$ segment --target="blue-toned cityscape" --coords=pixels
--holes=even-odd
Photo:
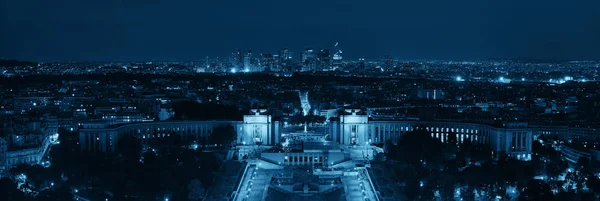
[[[343,59],[341,49],[330,55],[326,49],[317,54],[308,47],[296,61],[287,48],[274,55],[252,57],[250,52],[237,51],[226,61],[208,59],[199,62],[43,63],[3,60],[2,115],[3,121],[0,157],[2,175],[18,185],[10,196],[20,195],[22,199],[56,199],[61,196],[79,200],[369,200],[517,200],[525,197],[548,196],[560,199],[571,195],[583,200],[595,195],[600,179],[599,125],[600,105],[598,61],[534,61],[512,60],[460,61],[400,61],[388,56],[372,61]],[[110,183],[126,179],[126,183]]]
[[[350,0],[255,1],[233,0],[86,0],[0,0],[0,201],[600,201],[600,29],[600,1],[529,0],[525,1],[372,1]]]

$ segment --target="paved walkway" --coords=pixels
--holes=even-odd
[[[345,185],[346,197],[348,201],[377,201],[377,198],[374,189],[372,188],[368,179],[367,172],[363,169],[358,170],[358,174],[354,176],[355,175],[349,176],[342,176],[343,185]]]
[[[246,174],[242,180],[242,185],[240,189],[240,193],[236,201],[260,201],[264,200],[266,195],[271,178],[271,173],[267,170],[263,170],[255,166],[251,166],[246,173]]]

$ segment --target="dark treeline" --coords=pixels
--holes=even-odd
[[[35,62],[20,61],[16,60],[0,60],[0,67],[8,67],[25,66],[37,66],[37,63]]]

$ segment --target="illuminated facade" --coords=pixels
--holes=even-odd
[[[83,124],[83,128],[79,132],[79,142],[81,151],[94,152],[114,152],[120,138],[125,135],[133,135],[142,141],[142,143],[148,143],[153,140],[159,140],[172,134],[180,135],[182,140],[192,142],[194,141],[199,142],[203,140],[207,140],[212,133],[214,128],[220,126],[232,126],[237,134],[237,143],[250,145],[258,143],[263,144],[275,144],[279,143],[280,122],[276,121],[271,121],[271,115],[262,115],[259,113],[265,111],[255,111],[255,114],[244,116],[244,121],[173,121],[151,122],[115,125],[111,126],[100,122],[96,123],[92,122]]]
[[[29,130],[34,131],[32,134],[19,132],[11,134],[4,138],[0,138],[0,170],[12,167],[21,164],[43,164],[42,160],[51,146],[59,143],[57,129],[58,131],[58,120],[53,116],[44,115],[42,121],[38,122],[30,122],[27,127]]]
[[[438,139],[444,142],[448,141],[449,135],[453,135],[459,144],[467,141],[486,144],[496,153],[504,152],[511,156],[521,160],[530,160],[532,147],[533,133],[534,129],[528,127],[527,123],[505,123],[502,127],[498,127],[482,124],[455,122],[423,121],[369,121],[367,115],[357,115],[355,110],[352,115],[344,115],[340,116],[340,122],[333,122],[330,128],[333,140],[338,142],[342,145],[361,145],[373,143],[383,143],[390,139],[395,144],[403,133],[420,129],[425,130],[430,133],[433,138]]]
[[[243,145],[258,144],[271,145],[280,143],[280,123],[277,121],[273,122],[271,115],[260,115],[266,111],[264,110],[253,110],[254,115],[245,115],[243,122],[237,124],[238,138],[238,143]]]
[[[304,52],[303,51],[301,59],[302,65],[302,71],[306,71],[304,72],[311,71],[317,71],[317,65],[316,60],[317,62],[316,52],[311,48],[306,48]]]
[[[446,142],[453,134],[458,143],[470,142],[487,144],[496,153],[504,152],[518,159],[527,160],[531,158],[531,146],[533,138],[533,129],[528,127],[527,123],[507,123],[501,127],[495,127],[490,125],[458,122],[414,121],[370,121],[366,115],[357,115],[358,109],[351,115],[342,115],[339,122],[334,121],[329,124],[328,132],[331,136],[332,141],[338,143],[342,146],[361,145],[376,143],[383,143],[388,140],[396,142],[403,133],[419,129],[427,130],[433,138]],[[243,121],[175,121],[153,122],[107,126],[87,124],[80,131],[79,140],[82,151],[103,152],[114,152],[120,137],[127,134],[136,136],[144,143],[156,138],[160,139],[171,134],[181,135],[182,140],[191,142],[207,139],[215,127],[225,125],[233,126],[237,134],[236,143],[242,145],[272,145],[279,144],[282,134],[281,122],[273,121],[271,115],[261,115],[265,111],[254,110],[252,115],[245,115]]]
[[[0,164],[0,165],[8,167],[15,166],[19,164],[40,164],[47,151],[50,146],[58,143],[58,134],[54,134],[52,135],[44,136],[41,146],[32,148],[18,150],[12,151],[5,151],[4,164]]]
[[[327,166],[337,164],[351,159],[346,153],[342,152],[337,142],[308,141],[304,141],[302,144],[302,150],[297,151],[293,151],[281,153],[261,153],[261,159],[274,164],[288,166],[303,166],[307,165],[320,166]]]

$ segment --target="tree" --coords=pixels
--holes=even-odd
[[[554,199],[554,195],[550,186],[546,183],[542,181],[536,180],[530,180],[525,187],[525,190],[520,194],[519,199],[520,201],[541,200],[552,200]]]
[[[77,166],[79,155],[78,156],[80,146],[78,144],[79,136],[78,138],[78,133],[70,131],[60,126],[58,129],[59,139],[60,144],[54,145],[50,150],[50,156],[52,159],[52,165],[54,168],[62,170],[72,168]]]
[[[588,178],[586,182],[586,186],[591,189],[591,191],[597,194],[600,194],[600,179],[598,177],[594,176],[588,176]]]
[[[589,159],[585,157],[580,157],[577,162],[577,170],[578,170],[585,174],[588,174],[592,172],[591,168],[591,164]]]
[[[469,141],[465,141],[462,145],[461,143],[459,150],[457,152],[456,157],[459,159],[465,160],[467,162],[490,161],[492,158],[492,152],[489,146],[480,144],[475,144]]]
[[[59,198],[59,194],[56,191],[49,189],[47,189],[42,191],[36,196],[36,200],[41,201],[53,201],[62,200]],[[69,199],[72,200],[72,199],[73,198]],[[66,200],[68,199],[63,199]]]
[[[411,181],[406,181],[405,184],[404,191],[406,196],[411,200],[416,200],[416,199],[420,193],[419,181],[417,180],[409,180]]]
[[[457,133],[453,132],[450,132],[446,135],[448,136],[446,140],[446,143],[450,144],[454,144],[454,145],[458,143],[458,138]]]
[[[139,158],[142,149],[142,145],[139,139],[131,135],[124,135],[119,141],[117,145],[117,151],[122,154],[126,161],[137,161]]]
[[[574,200],[577,196],[577,194],[571,191],[559,191],[555,196],[555,200],[560,201],[570,200]]]
[[[443,163],[446,159],[443,154],[444,146],[439,140],[432,138],[430,134],[426,131],[422,130],[414,130],[406,133],[402,135],[398,141],[398,150],[399,160],[409,165],[422,165],[424,162],[428,167],[435,168],[439,168]]]
[[[227,144],[230,144],[236,139],[237,135],[232,125],[225,125],[221,126],[216,126],[210,136],[208,141],[212,144],[216,144],[220,146]]]
[[[565,171],[569,166],[568,162],[563,160],[563,159],[558,158],[560,159],[555,159],[550,161],[545,170],[546,174],[550,177],[555,178],[557,177]]]
[[[393,143],[391,140],[386,140],[384,146],[384,152],[387,156],[389,159],[398,160],[398,149]]]
[[[194,179],[189,182],[188,187],[189,192],[188,195],[188,199],[192,201],[197,201],[204,198],[204,194],[205,190],[200,181],[201,180],[195,179]]]
[[[0,180],[0,198],[2,198],[2,200],[11,201],[19,201],[24,200],[27,198],[26,197],[22,192],[17,189],[17,184],[7,177],[2,177]]]

